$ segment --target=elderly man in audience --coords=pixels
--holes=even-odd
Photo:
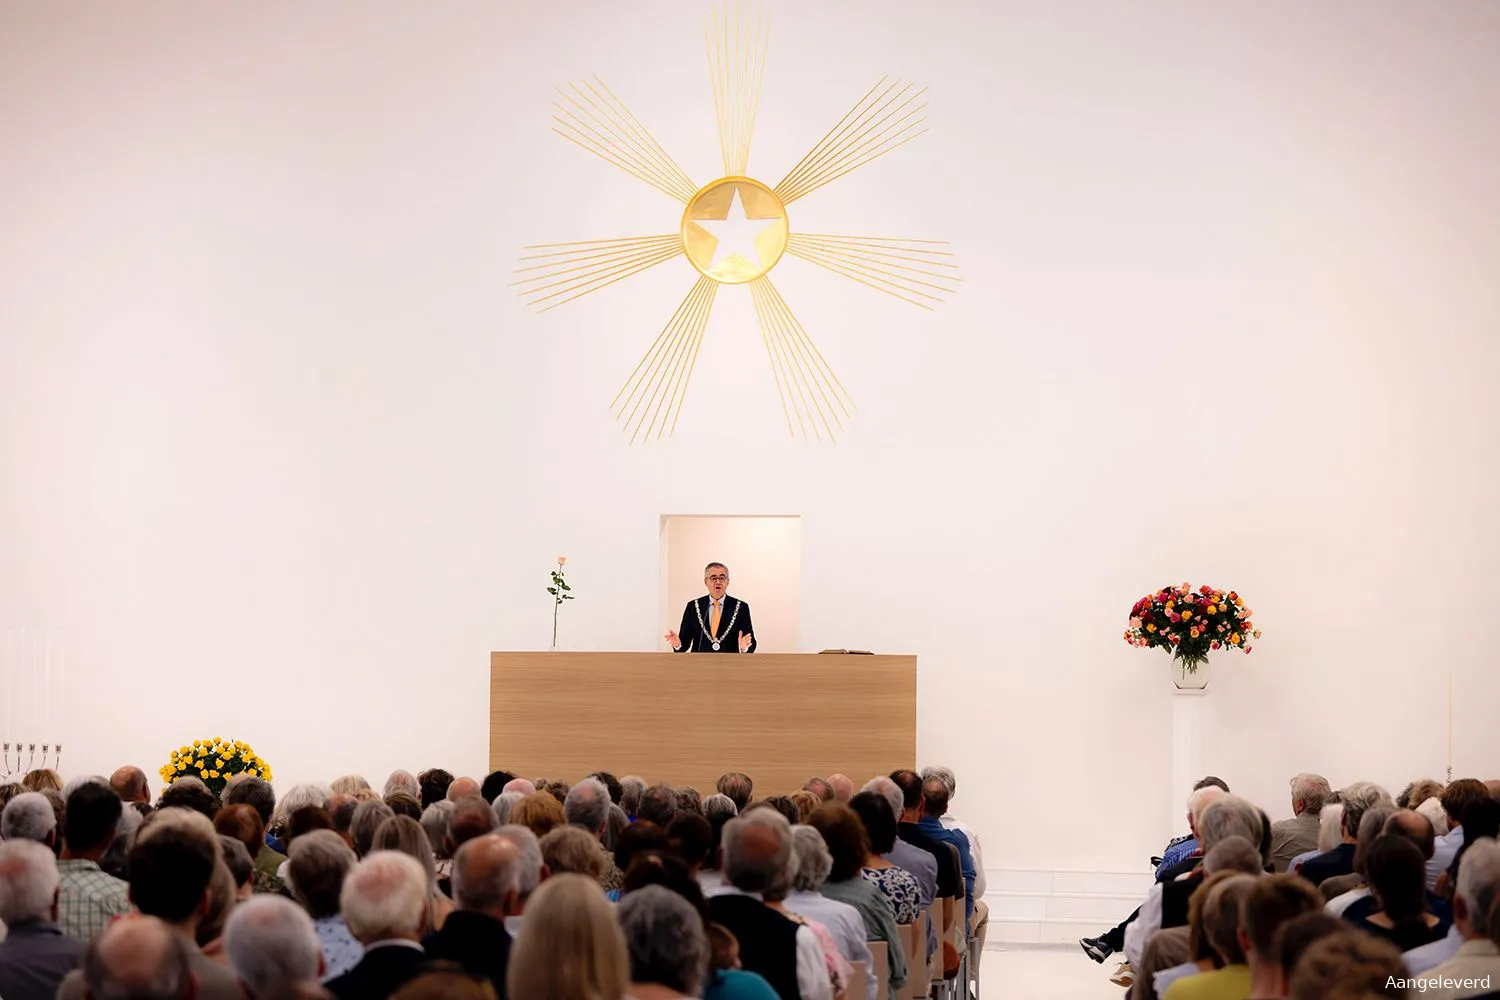
[[[155,811],[141,827],[129,856],[129,888],[131,901],[140,913],[157,918],[171,927],[185,946],[198,1000],[236,1000],[244,996],[234,975],[225,967],[202,953],[196,942],[200,923],[214,910],[212,883],[222,864],[220,843],[211,823],[200,814],[187,809],[168,808]],[[81,1000],[87,987],[82,976],[69,975],[58,994],[58,1000]]]
[[[311,918],[295,904],[279,896],[261,895],[235,908],[226,925],[224,936],[225,952],[231,966],[251,998],[265,997],[299,984],[317,982],[323,969],[321,948]]]
[[[181,998],[196,996],[191,960],[192,948],[176,930],[160,920],[143,916],[130,916],[111,925],[90,945],[83,959],[82,973],[74,988],[72,975],[57,996],[70,992],[79,997],[106,998],[130,997]]]
[[[523,914],[527,901],[550,874],[544,862],[538,838],[527,828],[516,825],[507,825],[499,828],[494,835],[508,841],[516,847],[519,857],[517,873],[516,896],[507,906],[504,922],[507,931],[513,939],[520,931],[524,923]]]
[[[5,840],[22,839],[39,843],[51,849],[57,841],[57,815],[48,799],[38,792],[24,792],[14,797],[0,814],[0,838]]]
[[[1328,781],[1322,775],[1303,773],[1291,780],[1291,798],[1293,817],[1272,824],[1271,859],[1277,873],[1285,873],[1293,858],[1317,849],[1320,812],[1331,796],[1332,791]]]
[[[740,772],[730,772],[721,776],[716,783],[716,792],[726,796],[733,801],[738,812],[743,812],[748,804],[752,801],[754,784],[750,776]]]
[[[609,862],[597,838],[579,827],[563,826],[551,831],[541,838],[540,843],[544,860],[550,871],[554,874],[566,872],[585,876],[601,883]]]
[[[821,802],[833,801],[835,797],[834,790],[827,779],[819,777],[810,778],[804,785],[802,789],[816,795]]]
[[[604,849],[602,843],[605,836],[611,798],[606,785],[598,778],[585,778],[569,790],[563,805],[565,817],[569,825],[580,828],[600,842],[600,848],[606,862],[605,869],[599,880],[605,890],[618,890],[623,882],[623,872],[616,866],[612,853]]]
[[[631,967],[631,996],[669,999],[701,997],[709,963],[709,945],[702,917],[686,899],[662,885],[648,885],[625,896],[618,908],[617,915],[625,939]]]
[[[385,821],[395,816],[394,811],[382,801],[362,801],[354,811],[351,821],[350,834],[355,852],[360,858],[370,853],[376,832]]]
[[[488,979],[501,1000],[506,997],[506,971],[511,943],[504,921],[508,914],[519,911],[518,899],[522,860],[521,850],[513,840],[493,835],[487,835],[467,842],[459,850],[454,860],[453,886],[456,909],[447,919],[441,931],[428,935],[423,944],[429,959],[456,962],[470,974]]]
[[[199,778],[192,776],[180,776],[160,793],[157,809],[182,808],[197,812],[209,819],[213,819],[220,807],[218,799]],[[236,778],[249,778],[244,774],[236,774]]]
[[[1441,803],[1449,822],[1449,832],[1436,841],[1434,852],[1427,865],[1426,875],[1427,887],[1432,890],[1437,887],[1438,878],[1448,870],[1465,841],[1462,825],[1465,811],[1475,803],[1490,798],[1489,790],[1485,784],[1477,779],[1466,778],[1453,781],[1444,790],[1440,798]]]
[[[677,797],[673,789],[666,785],[658,784],[649,787],[643,792],[636,819],[653,823],[665,830],[677,811]]]
[[[246,804],[252,806],[259,813],[263,823],[269,828],[276,809],[276,795],[270,783],[259,777],[248,776],[238,783],[225,789],[223,800],[223,805]],[[278,870],[288,858],[266,844],[253,859],[257,872],[271,879],[276,879]]]
[[[945,809],[940,819],[944,828],[963,835],[967,841],[974,874],[970,887],[966,913],[970,944],[968,965],[971,989],[977,992],[980,963],[987,934],[989,907],[982,899],[986,891],[986,881],[982,845],[977,831]],[[925,781],[935,777],[941,781],[947,789],[949,804],[956,795],[956,776],[950,768],[943,766],[923,768],[921,775]]]
[[[902,769],[891,773],[890,778],[902,792],[902,808],[897,828],[897,835],[900,840],[932,856],[936,865],[936,895],[942,899],[942,910],[934,914],[934,923],[944,932],[951,928],[956,917],[954,901],[964,896],[965,888],[961,868],[945,845],[922,831],[919,824],[923,813],[922,780],[914,770]]]
[[[1322,902],[1318,893],[1302,879],[1286,875],[1275,875],[1255,880],[1241,904],[1239,919],[1239,940],[1250,968],[1250,986],[1247,996],[1254,998],[1276,998],[1285,996],[1285,979],[1283,973],[1279,931],[1284,924],[1303,914],[1317,912]]]
[[[453,802],[445,800],[426,807],[423,811],[420,824],[434,849],[436,870],[440,887],[444,887],[451,875],[451,861],[454,848],[448,842],[451,821],[455,807]]]
[[[416,777],[406,770],[397,770],[392,772],[385,783],[381,794],[382,798],[394,794],[405,794],[415,798],[420,798],[421,792],[421,787]]]
[[[982,874],[978,871],[968,836],[962,831],[944,824],[942,820],[947,814],[950,796],[949,785],[935,772],[931,777],[924,778],[922,787],[923,815],[918,825],[921,831],[934,840],[954,846],[958,851],[960,867],[964,883],[965,920],[966,938],[976,926],[976,887],[981,884]]]
[[[840,773],[836,773],[829,776],[828,783],[833,793],[833,800],[847,804],[854,794],[854,782],[848,777]]]
[[[639,775],[626,775],[620,778],[621,792],[619,804],[631,822],[635,821],[641,798],[649,783]]]
[[[1500,985],[1500,950],[1495,943],[1499,929],[1490,925],[1500,914],[1500,844],[1490,838],[1473,843],[1461,859],[1453,907],[1453,920],[1461,941],[1454,956],[1424,974],[1424,978],[1487,985],[1460,986],[1444,984],[1436,989],[1426,989],[1422,995],[1451,1000],[1489,995],[1492,988]]]
[[[1341,823],[1342,842],[1331,850],[1307,859],[1295,868],[1295,873],[1318,886],[1326,879],[1352,873],[1354,852],[1360,823],[1366,810],[1380,805],[1394,807],[1394,802],[1383,788],[1371,782],[1360,781],[1350,785],[1340,792],[1340,802],[1343,808]]]
[[[64,846],[58,866],[61,879],[58,907],[58,923],[64,934],[84,944],[91,941],[112,919],[129,911],[129,887],[125,882],[103,872],[98,863],[111,847],[123,812],[122,802],[111,788],[95,784],[86,784],[77,790],[68,801],[64,825]]]
[[[517,777],[507,782],[501,790],[501,794],[518,794],[523,797],[535,794],[539,788],[529,779]]]
[[[474,777],[460,776],[450,782],[445,794],[446,800],[456,802],[461,799],[473,797],[481,797],[481,784]]]
[[[1188,901],[1207,873],[1201,865],[1196,869],[1170,882],[1154,884],[1135,920],[1129,923],[1124,936],[1124,953],[1132,968],[1139,972],[1147,943],[1159,929],[1186,926]],[[1201,845],[1207,854],[1222,841],[1235,836],[1243,838],[1251,845],[1260,844],[1262,836],[1262,823],[1259,810],[1249,802],[1232,794],[1212,800],[1199,815],[1194,825]]]
[[[888,800],[878,793],[871,791],[857,793],[849,803],[864,829],[869,849],[862,876],[877,886],[891,903],[898,924],[915,924],[934,898],[916,875],[894,864],[886,857],[899,842],[896,836],[896,820]],[[937,942],[933,935],[928,950],[921,956],[908,956],[914,963],[930,952]],[[935,870],[930,888],[935,888]]]
[[[728,886],[707,902],[714,921],[728,929],[739,940],[742,968],[762,975],[783,1000],[832,1000],[832,990],[821,945],[813,931],[765,905],[760,895],[769,888],[790,886],[792,853],[791,826],[775,809],[756,809],[727,823],[724,829],[722,850],[724,875]]]
[[[1355,900],[1343,898],[1350,893],[1365,889],[1364,896],[1368,896],[1365,863],[1370,847],[1385,832],[1386,824],[1398,811],[1394,806],[1378,805],[1365,811],[1361,818],[1353,858],[1353,872],[1325,879],[1318,886],[1321,895],[1330,907],[1327,911],[1332,915],[1341,915],[1345,906]],[[1334,907],[1336,900],[1340,906]]]
[[[1410,810],[1390,810],[1382,805],[1365,811],[1357,840],[1355,862],[1357,875],[1352,883],[1349,876],[1325,880],[1319,888],[1327,902],[1324,912],[1354,922],[1369,916],[1374,910],[1376,903],[1368,884],[1366,865],[1371,847],[1382,836],[1393,834],[1407,839],[1416,845],[1424,860],[1431,858],[1436,840],[1430,822],[1422,815]],[[1445,919],[1452,917],[1449,904],[1428,890],[1428,907]],[[1346,889],[1340,894],[1333,894],[1339,888]]]
[[[328,990],[339,1000],[384,1000],[417,974],[427,959],[420,943],[427,928],[429,884],[426,872],[416,859],[395,851],[376,851],[357,864],[344,881],[340,908],[351,933],[365,947],[365,954],[354,968],[327,983]]]
[[[867,944],[864,920],[859,911],[849,904],[824,895],[820,891],[832,869],[833,859],[820,833],[811,826],[799,825],[792,828],[792,869],[794,873],[790,892],[782,903],[786,910],[826,926],[844,960],[863,963],[866,969],[873,969],[873,960]],[[877,983],[872,975],[867,982],[869,1000],[877,996]]]
[[[54,855],[46,846],[26,838],[0,842],[0,921],[7,933],[0,945],[0,996],[10,1000],[52,1000],[64,978],[80,965],[84,945],[64,935],[56,922],[59,876]]]
[[[150,796],[147,776],[140,768],[133,766],[124,766],[117,769],[110,778],[109,783],[111,788],[125,804],[149,804]]]
[[[296,839],[291,848],[288,882],[295,899],[310,915],[322,952],[324,968],[322,979],[331,979],[352,969],[362,958],[364,949],[351,933],[341,913],[341,896],[345,879],[356,863],[355,853],[340,836],[329,831],[314,831]]]

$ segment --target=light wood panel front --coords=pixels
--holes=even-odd
[[[915,764],[916,661],[914,656],[768,654],[736,655],[643,653],[496,652],[492,654],[490,764],[527,777],[544,776],[572,783],[594,770],[640,775],[651,781],[710,790],[724,771],[743,771],[755,779],[757,796],[791,792],[811,778],[841,772],[859,781]]]

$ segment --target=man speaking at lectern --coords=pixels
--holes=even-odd
[[[665,638],[674,652],[698,652],[753,653],[757,647],[753,636],[749,603],[726,595],[729,578],[727,569],[722,563],[712,562],[705,569],[705,583],[710,593],[687,604],[679,631],[668,631]]]

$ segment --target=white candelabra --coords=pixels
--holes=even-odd
[[[5,629],[5,640],[0,656],[3,678],[0,708],[0,780],[15,781],[33,769],[61,770],[62,747],[53,714],[52,692],[67,649],[67,634],[60,629],[10,627]]]
[[[12,744],[8,742],[0,744],[3,747],[3,770],[0,775],[7,782],[17,780],[31,771],[36,769],[60,771],[63,747],[60,743],[56,744],[41,744],[40,749],[36,743],[15,743],[14,748],[14,759],[12,759]],[[38,748],[41,753],[40,760],[36,759]]]

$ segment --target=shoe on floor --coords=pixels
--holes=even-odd
[[[1086,938],[1079,939],[1079,944],[1084,951],[1095,963],[1102,964],[1113,952],[1113,948],[1106,943],[1103,938]]]

